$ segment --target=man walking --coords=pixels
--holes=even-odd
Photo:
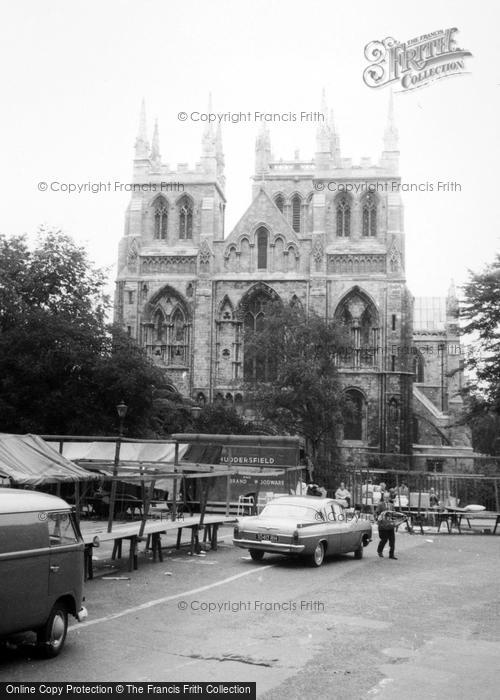
[[[394,553],[395,547],[395,525],[393,521],[385,517],[386,511],[392,510],[393,498],[392,494],[387,492],[384,494],[384,498],[377,506],[376,513],[380,540],[377,549],[378,556],[383,558],[383,550],[387,542],[389,543],[389,558],[393,559],[397,559]]]

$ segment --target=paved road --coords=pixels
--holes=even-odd
[[[500,537],[469,535],[398,535],[398,561],[377,558],[373,542],[365,551],[365,559],[357,561],[350,555],[329,560],[321,569],[311,569],[298,561],[266,556],[262,564],[253,563],[243,550],[235,550],[230,544],[231,529],[222,531],[226,544],[204,556],[189,557],[186,552],[170,554],[163,563],[143,562],[138,572],[111,572],[131,580],[93,580],[87,584],[88,621],[71,628],[66,648],[60,658],[48,662],[33,658],[30,647],[10,651],[0,663],[0,680],[21,681],[257,681],[258,697],[270,700],[298,698],[438,698],[497,698],[500,681],[500,606],[498,581],[500,577]]]

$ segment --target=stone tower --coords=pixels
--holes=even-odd
[[[266,369],[245,362],[243,338],[245,327],[255,327],[261,317],[263,302],[270,298],[296,303],[349,326],[352,340],[340,366],[343,387],[359,410],[352,422],[344,426],[343,445],[390,453],[411,452],[412,359],[412,298],[406,286],[403,210],[399,192],[399,150],[391,97],[380,159],[376,164],[364,157],[358,165],[342,156],[339,137],[323,94],[322,111],[324,118],[318,125],[314,159],[276,160],[272,154],[270,131],[265,123],[259,127],[255,149],[255,169],[250,206],[226,238],[224,232],[224,161],[221,132],[209,124],[202,135],[200,162],[192,169],[181,163],[174,169],[162,162],[157,125],[150,148],[143,107],[136,142],[133,175],[134,190],[126,215],[124,235],[120,242],[115,314],[118,321],[135,337],[178,390],[200,402],[220,399],[245,412],[244,382],[265,378]]]

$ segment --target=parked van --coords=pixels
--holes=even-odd
[[[0,639],[4,640],[19,632],[36,631],[38,645],[44,655],[50,657],[57,656],[65,642],[69,613],[80,621],[88,615],[82,604],[84,569],[84,546],[80,531],[70,507],[64,500],[44,493],[10,488],[0,488]]]

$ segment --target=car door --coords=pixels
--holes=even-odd
[[[339,505],[337,506],[341,511],[340,517],[344,521],[345,525],[343,540],[343,552],[351,552],[358,549],[361,538],[361,534],[360,529],[357,524],[357,518],[351,515],[348,515],[345,509]]]
[[[339,504],[332,502],[326,505],[325,509],[327,521],[328,535],[328,551],[332,554],[339,554],[346,551],[346,547],[347,525],[345,520],[342,516],[342,510],[343,510]]]
[[[47,598],[49,557],[47,531],[47,527],[40,514],[29,512],[0,514],[0,634],[8,634],[30,629],[42,623],[45,619]]]
[[[79,537],[70,512],[51,512],[48,517],[50,552],[49,577],[49,594],[52,604],[60,597],[67,593],[74,593],[77,601],[83,582],[83,573],[84,569],[83,562],[83,552],[84,546]]]

